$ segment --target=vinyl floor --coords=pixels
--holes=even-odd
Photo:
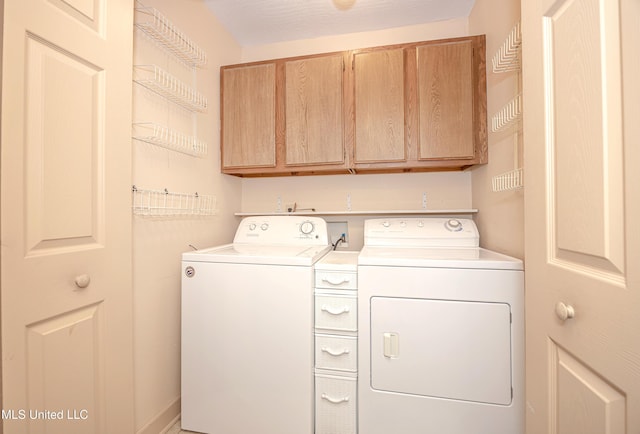
[[[200,434],[190,431],[182,430],[181,427],[181,422],[179,419],[169,430],[164,433],[167,434]]]

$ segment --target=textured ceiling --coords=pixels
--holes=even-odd
[[[247,46],[366,31],[371,31],[464,17],[469,15],[475,0],[354,0],[297,0],[203,0],[221,22],[242,46]]]

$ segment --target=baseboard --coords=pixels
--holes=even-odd
[[[180,417],[181,401],[179,397],[173,402],[167,408],[160,413],[152,420],[139,430],[138,430],[136,434],[162,434],[169,430]]]

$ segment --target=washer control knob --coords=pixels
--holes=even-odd
[[[249,229],[250,231],[254,231],[256,229],[257,225],[254,223],[250,223],[249,225]]]
[[[314,230],[315,228],[314,224],[310,221],[305,221],[301,223],[300,228],[301,233],[307,235],[311,234]]]
[[[463,229],[462,224],[459,220],[455,219],[449,219],[445,224],[445,228],[450,231],[453,232],[457,232],[462,230]]]
[[[263,225],[262,223],[260,227],[261,229],[261,230],[265,231],[269,228],[269,224],[267,223],[263,223]]]
[[[386,228],[390,227],[390,222],[388,221],[384,221],[382,224],[382,226]]]

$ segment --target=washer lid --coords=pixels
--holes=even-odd
[[[358,266],[382,266],[415,267],[470,269],[523,270],[523,263],[519,259],[481,248],[433,248],[364,246],[358,257]]]
[[[275,265],[284,265],[311,266],[329,251],[331,247],[328,245],[305,245],[301,246],[287,245],[256,245],[248,244],[235,243],[191,252],[183,253],[182,258],[185,261],[220,263],[254,264]]]

